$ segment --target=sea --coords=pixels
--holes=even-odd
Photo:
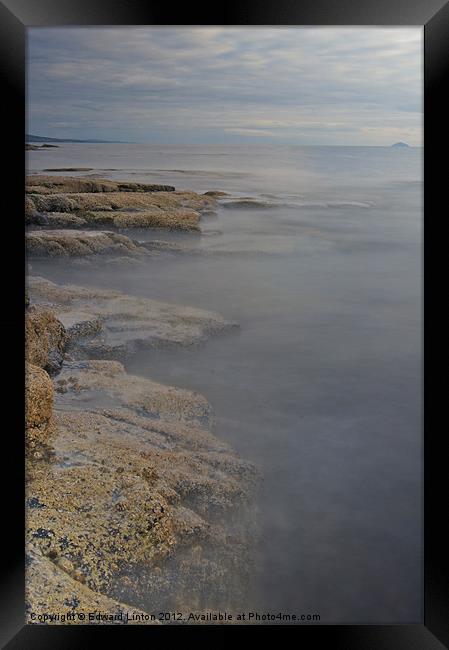
[[[33,260],[29,272],[58,282],[110,288],[141,296],[213,310],[239,323],[239,328],[193,348],[145,350],[126,362],[127,371],[204,394],[215,410],[215,434],[230,443],[242,457],[257,464],[263,477],[256,508],[260,531],[254,546],[255,569],[247,605],[250,612],[319,615],[321,623],[422,623],[423,480],[422,377],[423,195],[423,148],[318,146],[107,144],[59,143],[58,148],[26,152],[29,173],[65,167],[91,168],[71,175],[169,184],[181,189],[225,192],[214,214],[202,216],[202,234],[139,230],[128,235],[141,240],[161,240],[182,245],[184,253],[162,252],[142,267],[96,268]]]

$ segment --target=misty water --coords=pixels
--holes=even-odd
[[[93,144],[63,144],[57,149],[28,152],[29,172],[58,167],[90,166],[99,177],[174,184],[179,189],[228,191],[216,214],[202,217],[202,234],[172,234],[161,231],[126,231],[133,238],[172,241],[190,249],[184,253],[162,253],[141,267],[124,266],[120,269],[31,261],[31,272],[55,281],[111,288],[133,294],[213,310],[240,324],[240,328],[195,348],[148,350],[127,361],[127,371],[205,394],[216,414],[216,434],[261,468],[264,477],[259,500],[260,541],[254,549],[256,571],[247,609],[301,614],[320,613],[321,622],[421,622],[422,429],[421,425],[422,149],[343,147],[184,146]]]

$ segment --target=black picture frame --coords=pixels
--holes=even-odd
[[[24,483],[23,396],[24,374],[19,352],[24,344],[23,288],[25,271],[23,226],[25,102],[25,28],[40,25],[320,25],[420,25],[424,27],[424,105],[425,151],[424,155],[425,273],[425,321],[424,514],[424,622],[416,625],[303,625],[288,629],[307,650],[317,645],[344,650],[432,650],[449,646],[448,536],[444,526],[447,498],[447,460],[442,380],[434,372],[440,364],[443,324],[434,295],[444,304],[444,294],[437,289],[445,257],[436,247],[444,241],[439,232],[445,216],[446,169],[437,154],[447,151],[447,135],[445,94],[448,78],[449,3],[438,0],[304,0],[297,2],[278,0],[270,4],[265,0],[243,0],[200,7],[188,3],[175,9],[160,2],[129,0],[6,0],[0,3],[0,61],[3,82],[4,136],[10,136],[10,144],[3,143],[5,163],[3,198],[3,290],[6,295],[0,320],[4,366],[3,451],[2,476],[5,481],[1,501],[4,544],[0,598],[1,644],[8,649],[92,647],[112,631],[116,641],[136,643],[139,636],[147,644],[168,642],[181,630],[184,644],[202,637],[224,646],[244,631],[254,635],[262,630],[266,641],[273,628],[233,626],[202,627],[54,626],[24,625]],[[277,636],[285,631],[285,625],[274,628]]]

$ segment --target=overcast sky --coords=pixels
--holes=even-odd
[[[422,140],[422,28],[313,27],[309,28],[143,27],[93,28],[33,28],[28,30],[28,132],[44,136],[166,143],[257,143],[388,145],[401,140],[417,146]]]

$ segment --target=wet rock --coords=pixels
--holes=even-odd
[[[204,196],[213,197],[211,198],[216,198],[225,196],[229,196],[230,195],[226,192],[220,191],[215,191],[211,190],[204,193]]]
[[[108,254],[125,253],[129,255],[145,254],[145,250],[126,236],[108,231],[94,231],[61,229],[62,230],[42,230],[27,232],[26,237],[27,250],[30,254],[38,256],[72,256],[76,257],[97,254]]]
[[[88,408],[90,398],[94,404],[98,398],[98,391],[102,392],[104,396],[103,404],[113,408],[124,407],[131,408],[135,413],[158,419],[162,417],[166,420],[173,420],[199,424],[202,426],[211,424],[211,411],[210,406],[204,397],[191,391],[171,387],[138,377],[126,374],[123,364],[116,361],[103,360],[65,362],[62,370],[55,379],[55,386],[65,386],[67,394],[75,386],[77,392],[82,391],[83,404]]]
[[[122,358],[144,347],[156,347],[170,345],[190,345],[199,343],[216,334],[235,327],[235,323],[227,321],[217,313],[183,306],[169,304],[141,297],[126,295],[114,291],[79,287],[72,285],[61,286],[39,277],[28,277],[28,291],[33,301],[50,307],[66,328],[70,336],[78,322],[95,321],[102,324],[100,329],[78,339],[72,334],[71,346],[76,348],[80,354],[90,358]]]
[[[68,340],[72,342],[85,338],[93,337],[97,335],[101,332],[103,326],[101,318],[84,311],[72,310],[68,312],[64,311],[61,315],[64,321],[64,325],[67,333]]]
[[[181,244],[170,241],[170,242],[162,240],[155,240],[153,239],[149,241],[141,241],[140,244],[152,253],[174,253],[178,254],[182,253],[191,254],[197,252],[203,252],[195,246],[196,241],[192,244],[190,240]]]
[[[48,168],[43,170],[43,171],[50,172],[79,172],[92,171],[93,169],[94,168],[86,167],[68,167],[64,168]]]
[[[250,198],[243,198],[241,199],[237,199],[227,200],[221,203],[222,207],[229,208],[258,209],[268,209],[276,207],[276,203]]]
[[[47,214],[43,213],[40,213],[36,212],[34,216],[27,221],[28,225],[48,226],[49,224],[49,220]]]
[[[45,144],[38,145],[27,143],[25,145],[25,150],[39,150],[49,148],[58,148],[58,146],[44,143]]]
[[[37,217],[29,223],[34,223],[38,225],[44,225],[49,226],[52,228],[82,228],[86,227],[87,223],[86,219],[71,213],[57,212],[44,213],[46,214],[37,213]]]

